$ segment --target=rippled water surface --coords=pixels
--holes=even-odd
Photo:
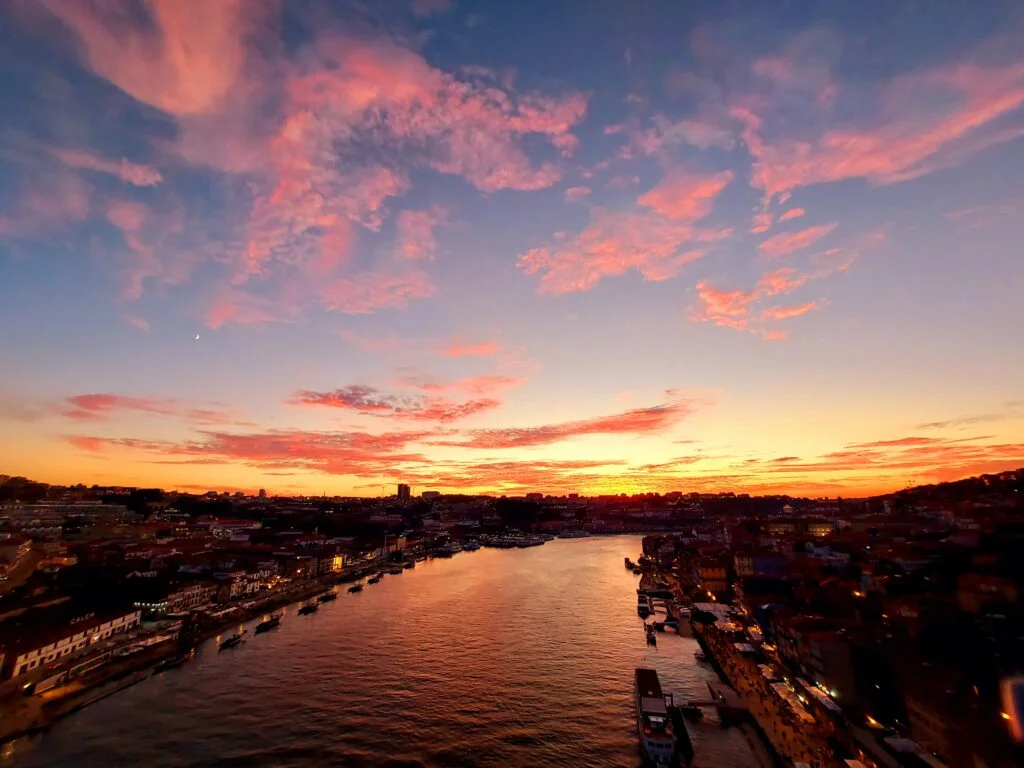
[[[1,764],[22,768],[44,766],[636,766],[640,764],[631,695],[633,669],[640,664],[657,667],[666,693],[702,695],[712,671],[694,662],[695,640],[664,633],[655,649],[647,645],[635,610],[637,577],[623,568],[623,557],[640,553],[639,537],[557,540],[527,550],[483,550],[418,563],[416,568],[354,594],[344,593],[311,616],[298,616],[290,606],[279,630],[250,637],[244,645],[220,653],[212,642],[204,644],[195,662],[156,676],[73,715],[44,736],[14,744]],[[744,733],[706,722],[689,725],[699,768],[758,766]]]

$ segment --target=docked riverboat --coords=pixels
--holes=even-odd
[[[646,759],[656,766],[670,766],[675,758],[677,741],[656,670],[648,668],[636,668],[634,687],[636,718],[641,747]]]

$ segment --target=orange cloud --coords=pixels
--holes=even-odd
[[[779,222],[791,220],[804,216],[806,212],[803,208],[793,208],[782,213],[778,218]]]
[[[55,148],[50,151],[63,163],[72,168],[97,171],[119,178],[123,181],[140,187],[153,186],[160,183],[162,179],[160,172],[155,168],[148,165],[133,163],[123,157],[119,162],[113,161],[83,149],[61,148]]]
[[[811,245],[821,238],[831,233],[839,223],[830,223],[806,228],[797,232],[776,234],[762,241],[758,247],[766,256],[777,257],[789,254],[807,247]]]

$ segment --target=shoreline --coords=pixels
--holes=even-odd
[[[298,585],[293,585],[282,593],[257,597],[261,604],[248,607],[233,606],[238,613],[227,620],[217,621],[203,626],[183,642],[169,641],[126,658],[109,662],[90,674],[71,680],[66,684],[39,694],[25,696],[15,693],[0,703],[0,745],[25,737],[31,737],[44,732],[65,717],[152,676],[152,669],[165,660],[211,639],[227,629],[256,619],[268,612],[307,600],[335,586],[355,581],[377,571],[386,563],[379,559],[350,571],[332,574]]]

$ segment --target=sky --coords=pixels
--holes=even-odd
[[[853,497],[1024,466],[1024,223],[1024,6],[1015,0],[718,1],[479,1],[11,0],[0,13],[0,472],[49,482],[377,496],[403,481],[420,490],[499,494],[729,491]]]

